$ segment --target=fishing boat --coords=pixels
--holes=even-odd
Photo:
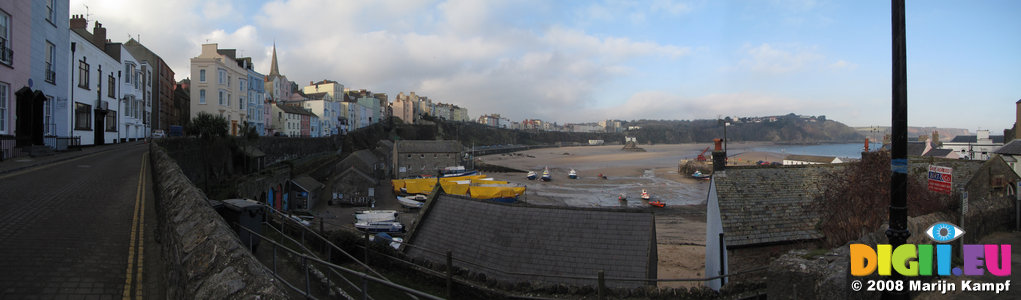
[[[371,233],[378,233],[382,232],[389,233],[394,233],[403,232],[404,228],[403,224],[399,222],[395,221],[364,221],[360,222],[356,222],[355,227],[360,230]]]
[[[703,173],[697,170],[691,175],[691,176],[696,179],[709,179],[711,175],[707,174],[703,174]]]
[[[532,171],[529,171],[527,174],[526,178],[529,180],[534,180],[538,177],[537,176],[536,172]]]
[[[643,188],[641,195],[641,199],[647,201],[651,199],[651,197],[648,192],[644,189]]]
[[[444,168],[441,172],[442,176],[440,177],[457,177],[474,175],[478,174],[478,170],[468,170],[463,166],[458,166],[454,167],[448,167]]]
[[[397,196],[397,199],[401,206],[411,208],[419,208],[423,207],[425,203],[423,202],[418,201],[413,198],[409,197],[405,197]]]
[[[572,168],[568,174],[568,177],[571,179],[577,179],[578,177],[577,172],[573,169]]]
[[[549,171],[548,168],[545,168],[542,174],[540,179],[543,181],[551,181],[551,176]]]
[[[661,201],[657,200],[655,201],[648,201],[649,205],[657,207],[665,207],[665,203]]]
[[[355,217],[358,222],[374,222],[391,221],[395,221],[397,217],[398,212],[395,210],[366,210],[356,212]]]

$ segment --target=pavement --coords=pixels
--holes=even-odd
[[[165,270],[159,244],[154,241],[156,220],[150,168],[147,158],[148,146],[140,142],[100,146],[38,158],[23,157],[0,162],[0,267],[0,299],[116,299],[165,298]]]

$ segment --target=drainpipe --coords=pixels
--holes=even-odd
[[[71,82],[69,83],[71,91],[70,96],[70,106],[69,110],[71,111],[69,121],[69,138],[73,138],[73,133],[75,126],[74,120],[76,111],[75,112],[76,104],[74,98],[74,88],[75,90],[74,75],[75,71],[74,67],[75,58],[76,42],[71,42],[71,49],[72,55],[70,72],[71,74]]]

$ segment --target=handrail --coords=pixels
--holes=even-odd
[[[241,228],[250,233],[287,251],[304,259],[319,263],[334,269],[340,270],[352,275],[360,277],[366,280],[372,281],[380,284],[422,297],[429,299],[442,300],[444,299],[442,298],[395,283],[388,280],[375,277],[365,273],[353,270],[322,260],[317,257],[302,253],[287,247],[252,230],[243,226],[238,226]],[[368,293],[364,289],[362,293]]]
[[[262,223],[273,229],[274,231],[279,233],[285,238],[294,243],[298,245],[304,250],[310,253],[314,253],[306,247],[301,243],[288,236],[283,232],[277,229],[270,224],[266,223]],[[340,277],[343,281],[357,290],[361,290],[357,285],[341,275],[334,270],[330,270]],[[373,297],[368,297],[371,299]]]

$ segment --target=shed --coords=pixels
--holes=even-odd
[[[292,197],[293,209],[301,209],[308,210],[315,206],[317,198],[321,196],[319,194],[323,188],[325,186],[308,175],[301,175],[291,180],[291,182],[295,187]]]

